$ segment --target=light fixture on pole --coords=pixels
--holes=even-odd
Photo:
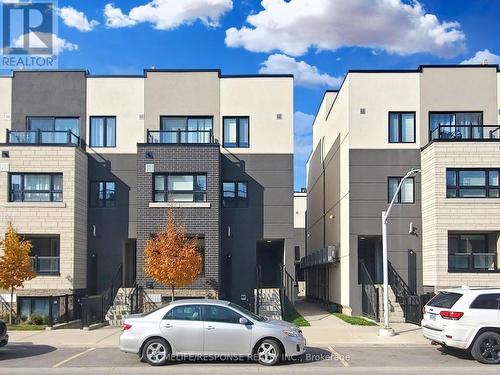
[[[400,190],[405,180],[420,172],[420,169],[412,169],[401,179],[394,193],[391,201],[386,211],[382,211],[382,236],[383,258],[383,299],[384,321],[384,327],[379,330],[379,336],[394,336],[394,330],[390,327],[389,320],[389,308],[388,287],[389,289],[388,280],[388,258],[387,235],[387,227],[389,214]]]

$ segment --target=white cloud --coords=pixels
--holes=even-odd
[[[390,53],[404,55],[421,52],[427,52],[446,57],[454,56],[464,50],[465,35],[460,29],[459,22],[442,22],[435,15],[427,13],[419,2],[405,3],[401,0],[276,0],[262,0],[261,4],[264,9],[247,17],[247,25],[238,29],[234,27],[226,30],[225,44],[230,47],[241,47],[254,52],[268,52],[279,50],[289,55],[298,56],[305,54],[311,47],[320,50],[335,50],[341,47],[354,46],[385,50]]]
[[[495,54],[491,52],[487,49],[485,49],[481,51],[477,51],[475,55],[471,58],[467,60],[462,61],[461,64],[481,64],[484,60],[488,60],[488,64],[500,64],[500,56]]]
[[[165,30],[170,30],[184,24],[191,24],[199,20],[204,24],[210,27],[214,27],[218,26],[220,17],[228,11],[232,9],[233,5],[232,0],[153,0],[145,4],[132,8],[128,15],[123,13],[120,8],[115,8],[113,4],[107,4],[104,9],[104,15],[106,19],[106,25],[111,28],[130,27],[142,22],[150,22],[156,29]]]
[[[343,77],[334,77],[326,73],[320,73],[317,67],[310,65],[303,61],[298,61],[291,57],[281,54],[273,54],[265,61],[261,63],[262,67],[260,68],[259,73],[266,74],[294,74],[294,81],[298,86],[312,87],[319,86],[338,87],[342,81]]]
[[[65,51],[77,51],[79,47],[75,44],[67,41],[61,38],[54,34],[52,34],[53,46],[53,54],[58,55]],[[36,38],[30,39],[30,44],[31,48],[40,48],[47,47],[43,43],[42,39],[45,40],[47,38],[40,38]],[[19,48],[25,48],[24,39],[26,35],[22,35],[14,41],[14,47]],[[48,36],[48,33],[43,35]]]
[[[70,6],[66,6],[57,10],[57,14],[61,17],[65,25],[75,28],[82,32],[88,32],[93,30],[99,23],[98,21],[94,20],[89,21],[86,15],[82,12],[77,10]]]
[[[312,126],[315,116],[298,111],[294,115],[294,173],[298,180],[304,183],[306,178],[305,173],[305,166],[312,149]]]

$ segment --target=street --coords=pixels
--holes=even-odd
[[[498,367],[481,365],[461,352],[446,353],[441,348],[429,345],[407,346],[389,346],[385,345],[320,347],[309,347],[304,362],[288,362],[276,367],[265,367],[246,361],[237,362],[217,361],[176,362],[164,367],[156,368],[140,362],[135,355],[122,353],[116,348],[53,347],[49,345],[36,345],[29,343],[13,343],[0,350],[0,374],[32,374],[34,369],[40,374],[52,373],[77,374],[93,372],[93,374],[124,373],[142,374],[167,373],[184,374],[233,373],[237,372],[246,374],[263,373],[286,373],[303,374],[318,373],[363,374],[367,372],[384,374],[399,373],[403,367],[408,374],[420,373],[424,370],[439,370],[439,374],[481,374],[498,373]]]

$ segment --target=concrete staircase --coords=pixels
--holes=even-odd
[[[260,301],[259,314],[270,319],[275,319],[282,320],[280,290],[279,288],[271,288],[269,289],[260,289]],[[255,290],[255,295],[257,294],[257,290]]]
[[[110,326],[121,326],[126,316],[130,314],[130,306],[129,295],[133,288],[120,288],[117,293],[112,306],[109,309],[106,314],[106,320]]]
[[[389,302],[390,322],[397,323],[402,323],[406,322],[403,309],[401,305],[396,301],[396,297],[394,292],[390,286],[389,289]],[[383,288],[381,285],[379,288],[379,318],[382,322],[384,318],[383,293]]]

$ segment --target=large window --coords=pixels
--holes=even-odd
[[[158,174],[154,176],[154,188],[153,197],[155,202],[205,202],[207,199],[207,178],[206,174]]]
[[[415,143],[415,112],[389,112],[389,143]]]
[[[411,177],[404,180],[400,190],[396,196],[395,203],[415,203],[415,192],[414,179],[415,178]],[[388,202],[391,202],[394,195],[400,182],[401,182],[402,177],[388,177]]]
[[[223,196],[222,203],[223,207],[227,208],[236,207],[248,207],[248,182],[223,182]]]
[[[116,207],[116,183],[112,181],[98,181],[96,182],[91,182],[90,187],[90,207]]]
[[[27,130],[32,131],[41,131],[52,132],[52,134],[48,133],[43,133],[43,137],[54,137],[53,143],[64,143],[67,141],[57,142],[58,139],[64,140],[65,134],[69,129],[75,136],[80,136],[80,122],[79,118],[73,117],[27,117]],[[47,140],[42,140],[42,143],[51,143]]]
[[[492,271],[496,270],[497,258],[496,244],[499,236],[495,233],[448,233],[448,267],[450,271],[475,272],[488,271]]]
[[[159,143],[210,143],[212,134],[213,125],[213,121],[212,117],[194,117],[162,116],[160,120],[161,121],[160,128],[161,129]]]
[[[500,198],[499,189],[499,178],[500,170],[496,169],[447,169],[446,177],[447,193],[447,198]]]
[[[478,139],[483,138],[483,130],[481,126],[483,122],[483,116],[482,112],[434,112],[429,114],[429,124],[430,140],[437,139]]]
[[[116,117],[90,117],[90,147],[116,147]]]
[[[33,271],[40,275],[55,275],[59,274],[60,240],[60,236],[32,235],[21,235],[26,240],[30,240],[32,247],[30,254],[32,262]]]
[[[10,183],[9,200],[12,202],[59,202],[63,200],[63,174],[20,174],[14,173],[10,175]]]
[[[224,117],[223,122],[223,143],[224,147],[231,148],[249,148],[249,117]]]

